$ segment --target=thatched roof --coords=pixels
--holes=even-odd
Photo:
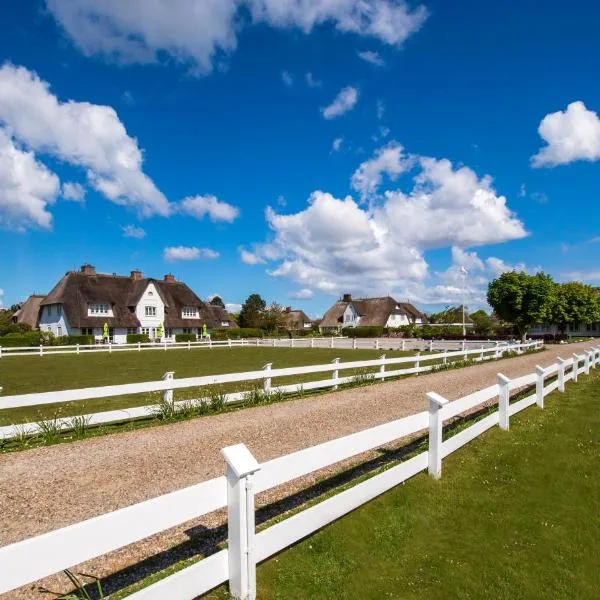
[[[167,281],[141,277],[137,278],[116,275],[74,272],[67,272],[40,305],[62,304],[69,324],[73,327],[101,327],[106,323],[111,327],[139,327],[140,323],[135,313],[135,308],[149,284],[153,283],[165,306],[164,327],[182,328],[187,327],[199,328],[206,324],[210,328],[220,327],[222,321],[228,321],[235,326],[232,317],[225,311],[217,307],[210,306],[199,298],[185,283],[172,280]],[[88,316],[88,307],[90,303],[109,303],[115,316]],[[198,309],[200,318],[196,319],[182,318],[182,307],[193,307]]]
[[[331,328],[343,326],[343,314],[350,303],[360,317],[359,326],[385,326],[388,320],[391,315],[407,315],[410,320],[417,318],[421,318],[425,323],[425,316],[412,305],[408,303],[398,302],[390,296],[374,298],[364,298],[354,299],[346,297],[336,302],[325,314],[320,324],[320,327]]]
[[[283,313],[284,325],[287,329],[292,330],[303,330],[306,324],[312,325],[312,321],[302,310],[296,309],[291,309],[287,308]]]
[[[40,305],[45,297],[44,295],[30,295],[22,305],[20,309],[13,314],[12,319],[14,323],[22,323],[28,325],[33,329],[37,329],[39,322],[39,313]]]

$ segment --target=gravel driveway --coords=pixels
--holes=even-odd
[[[4,545],[200,482],[224,473],[224,463],[219,451],[225,446],[244,442],[260,462],[426,409],[426,391],[436,391],[451,400],[495,383],[498,371],[512,378],[532,372],[536,364],[549,365],[560,355],[564,358],[591,346],[588,342],[550,348],[544,352],[470,367],[357,388],[173,424],[15,453],[0,455],[0,545]],[[87,564],[83,570],[102,576],[189,540],[189,524],[184,527],[154,537]],[[3,596],[7,598],[44,598],[38,586],[30,586]],[[53,590],[64,588],[58,576],[43,582]],[[222,514],[207,520],[210,527],[222,520]],[[276,492],[281,497],[290,492],[285,487]],[[278,496],[272,495],[267,498],[270,502]]]

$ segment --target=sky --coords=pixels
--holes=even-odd
[[[172,273],[204,298],[219,294],[233,311],[251,292],[318,317],[344,292],[359,296],[391,295],[429,310],[466,302],[470,308],[484,307],[487,282],[507,270],[546,271],[558,281],[576,279],[600,285],[599,166],[600,154],[599,5],[590,0],[565,3],[530,0],[516,2],[364,0],[37,0],[3,0],[0,27],[0,257],[0,305],[10,306],[33,293],[48,293],[63,274],[89,261],[101,272],[127,274],[134,268],[153,278]]]

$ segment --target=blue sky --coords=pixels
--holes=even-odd
[[[204,298],[218,292],[229,304],[241,303],[250,292],[318,316],[345,290],[363,296],[392,293],[428,308],[461,302],[464,286],[470,307],[484,305],[486,282],[507,268],[543,269],[559,280],[576,278],[598,284],[600,277],[596,256],[600,246],[597,194],[600,170],[600,84],[596,75],[600,44],[596,30],[600,9],[595,3],[508,2],[504,3],[382,0],[289,0],[218,0],[127,2],[85,0],[5,1],[0,30],[0,241],[0,302],[9,305],[34,292],[47,293],[64,272],[90,261],[102,272],[128,273],[134,267],[155,278],[171,271]]]

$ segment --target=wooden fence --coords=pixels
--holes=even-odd
[[[355,376],[340,376],[340,371],[368,369],[378,369],[368,377],[381,380],[387,378],[428,372],[435,368],[435,363],[446,363],[455,359],[472,360],[477,362],[497,358],[504,352],[522,352],[529,349],[540,349],[543,344],[540,340],[525,343],[449,351],[392,358],[382,357],[372,360],[341,362],[339,358],[327,364],[272,369],[272,363],[268,363],[262,370],[256,371],[178,379],[174,379],[174,372],[165,373],[162,380],[149,382],[6,396],[0,396],[0,409],[18,408],[113,397],[126,395],[159,392],[163,392],[163,401],[173,403],[175,409],[183,403],[174,401],[173,391],[177,389],[194,388],[262,380],[263,392],[268,395],[276,392],[291,393],[333,387],[352,382]],[[159,411],[159,405],[153,404],[124,409],[114,410],[81,415],[89,426],[149,417]],[[36,434],[44,428],[44,423],[26,423],[0,427],[0,439],[8,439],[19,436]],[[273,379],[293,376],[314,374],[331,373],[329,379],[276,386],[272,385]],[[224,395],[225,403],[236,403],[244,399],[246,392],[236,392]],[[73,429],[73,419],[60,419],[56,424],[63,430]],[[207,398],[198,398],[190,402],[206,402]],[[402,367],[390,370],[389,367]]]
[[[588,373],[600,361],[600,346],[566,360],[561,359],[546,368],[537,366],[535,372],[512,380],[500,374],[496,384],[451,402],[433,392],[428,393],[429,410],[343,437],[259,464],[242,443],[222,450],[227,475],[0,548],[0,593],[7,592],[184,523],[224,507],[228,508],[228,547],[129,596],[130,600],[191,600],[228,580],[233,598],[254,599],[256,594],[256,564],[266,559],[422,471],[427,470],[432,477],[441,477],[443,459],[496,424],[508,431],[511,416],[534,404],[543,409],[545,396],[557,389],[563,393],[566,381],[577,381],[579,373]],[[255,494],[405,437],[428,430],[428,450],[257,533],[255,529]],[[498,410],[443,441],[442,430],[445,422],[497,398]],[[535,385],[535,392],[510,404],[510,392]],[[545,380],[556,375],[557,379],[550,383]]]

